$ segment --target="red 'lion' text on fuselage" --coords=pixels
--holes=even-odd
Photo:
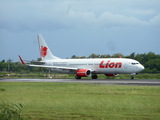
[[[101,61],[101,63],[99,65],[100,68],[122,68],[122,64],[123,63],[119,62],[114,63],[116,62],[111,62],[109,59],[109,62],[108,60],[105,64],[104,61]]]

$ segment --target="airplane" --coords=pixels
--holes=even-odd
[[[91,76],[92,79],[96,79],[98,78],[97,74],[103,74],[107,76],[117,76],[120,74],[130,74],[130,79],[134,79],[134,75],[136,75],[144,69],[144,66],[142,65],[137,61],[133,59],[125,58],[117,57],[119,58],[97,58],[91,59],[93,58],[85,59],[62,59],[53,55],[48,46],[43,38],[41,34],[37,35],[40,53],[41,61],[38,62],[42,63],[41,65],[27,64],[24,61],[21,57],[20,55],[19,58],[22,64],[25,65],[35,67],[41,67],[48,68],[52,70],[60,73],[69,74],[75,74],[75,79],[81,79],[81,77],[87,77]]]

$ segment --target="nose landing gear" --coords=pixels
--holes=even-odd
[[[134,75],[137,75],[139,73],[132,73],[130,77],[130,79],[134,79]]]
[[[134,76],[130,76],[131,81],[133,78],[134,80]]]

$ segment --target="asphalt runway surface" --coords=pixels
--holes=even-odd
[[[156,79],[136,79],[132,80],[128,79],[95,79],[97,80],[93,79],[95,80],[91,79],[79,79],[81,80],[73,79],[25,79],[9,78],[0,78],[0,82],[60,82],[64,83],[62,82],[67,83],[71,82],[74,83],[91,83],[104,84],[119,85],[139,85],[154,86],[160,86],[160,79],[154,80]]]

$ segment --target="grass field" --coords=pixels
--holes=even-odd
[[[121,119],[126,120],[160,120],[160,87],[150,86],[119,86],[94,84],[74,83],[35,83],[13,82],[0,82],[0,104],[7,103],[22,104],[23,108],[22,111],[22,115],[24,119],[39,120],[81,120],[114,120],[112,119],[119,120]]]

